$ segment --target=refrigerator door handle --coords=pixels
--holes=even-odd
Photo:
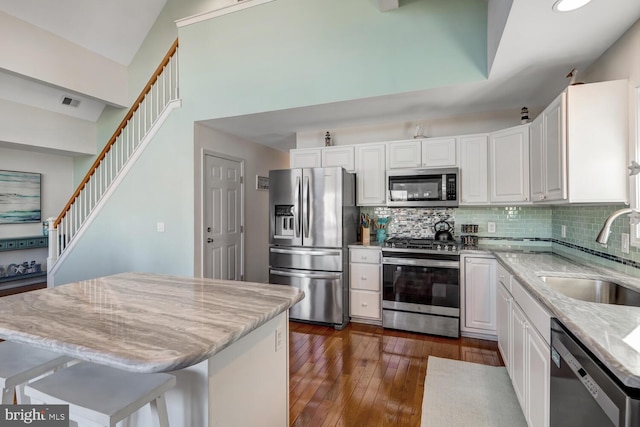
[[[300,216],[301,212],[300,205],[301,180],[299,176],[296,178],[296,182],[294,200],[294,204],[296,211],[294,214],[294,219],[295,237],[298,238],[300,237],[300,229],[301,221]]]
[[[304,211],[305,211],[303,215],[304,221],[303,227],[304,231],[304,237],[309,239],[310,230],[309,217],[310,213],[309,196],[309,177],[305,175],[304,180],[304,186],[303,199]]]
[[[341,250],[295,250],[287,249],[271,248],[270,251],[274,253],[290,254],[295,255],[302,255],[323,256],[332,256],[341,255]]]
[[[301,273],[279,270],[275,270],[271,269],[270,274],[283,276],[290,277],[296,277],[314,279],[327,279],[331,280],[340,278],[341,273],[315,273],[309,272]]]

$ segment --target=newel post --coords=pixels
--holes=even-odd
[[[55,263],[58,257],[58,229],[53,227],[57,218],[53,217],[47,219],[48,225],[48,247],[47,270],[47,287],[54,287],[53,278],[50,272],[51,272],[53,264]]]

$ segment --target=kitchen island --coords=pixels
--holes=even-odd
[[[169,372],[177,376],[177,385],[166,394],[170,423],[174,426],[254,425],[288,426],[288,309],[305,296],[298,289],[286,286],[136,273],[124,273],[6,297],[0,299],[0,338],[27,344],[65,354],[75,358],[140,373]],[[141,410],[134,416],[130,425],[143,426],[150,425],[147,411]]]

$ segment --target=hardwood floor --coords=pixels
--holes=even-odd
[[[390,330],[368,325],[351,323],[341,332],[329,327],[290,322],[290,422],[292,426],[419,426],[428,355],[498,366],[504,366],[495,342],[468,338],[452,339]]]

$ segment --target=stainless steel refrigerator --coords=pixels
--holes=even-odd
[[[290,309],[290,319],[332,325],[337,329],[342,329],[349,321],[349,283],[347,245],[356,241],[357,219],[357,209],[355,203],[355,175],[347,172],[342,167],[272,170],[269,174],[270,231],[269,276],[270,283],[296,286],[304,291],[305,298]]]

